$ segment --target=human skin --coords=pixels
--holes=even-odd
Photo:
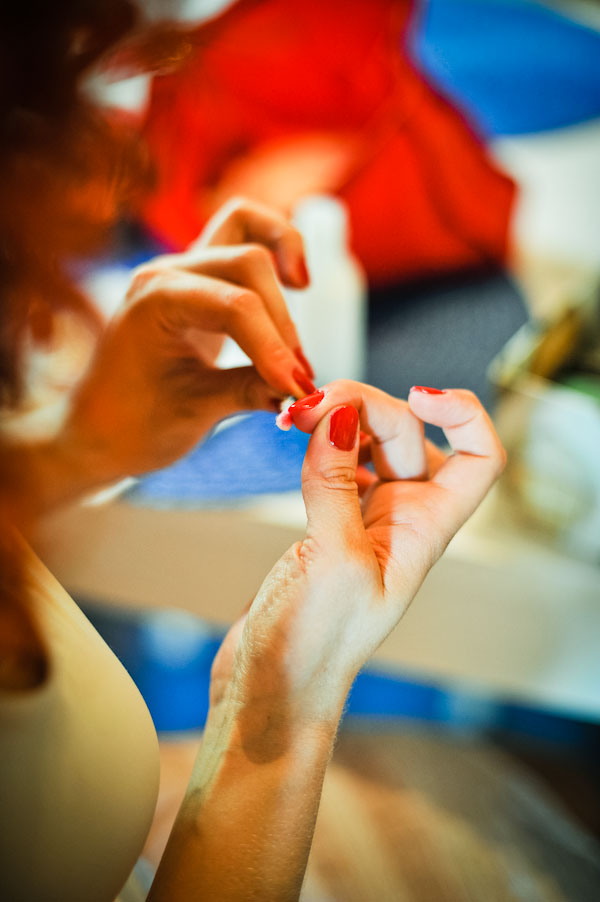
[[[165,466],[189,451],[220,419],[244,409],[278,409],[281,399],[289,395],[300,397],[312,389],[310,364],[306,360],[281,292],[280,283],[296,288],[306,287],[308,279],[301,236],[282,215],[246,200],[232,200],[211,220],[197,241],[186,252],[156,258],[136,269],[123,304],[103,330],[88,369],[76,389],[65,425],[52,440],[3,447],[2,452],[9,467],[11,454],[20,462],[24,478],[19,482],[26,495],[15,502],[33,516],[105,484]],[[253,366],[220,371],[214,363],[226,334],[232,336],[252,360]]]
[[[45,441],[1,441],[0,466],[4,474],[0,516],[5,545],[10,544],[11,526],[30,536],[38,517],[48,510],[123,478],[166,466],[186,452],[222,418],[245,409],[278,409],[281,398],[290,394],[300,397],[312,389],[310,365],[304,357],[280,290],[280,282],[298,289],[308,284],[301,236],[281,214],[245,200],[232,200],[211,220],[197,241],[184,253],[157,258],[137,269],[122,305],[100,334],[94,355],[73,396],[66,421],[55,437]],[[0,688],[30,687],[44,674],[43,658],[45,653],[24,604],[0,604]],[[231,370],[218,370],[215,361],[226,333],[235,338],[252,360],[254,365]],[[6,556],[13,559],[18,552],[6,546]]]
[[[400,620],[427,573],[460,526],[474,510],[504,466],[504,452],[486,413],[472,393],[455,389],[434,394],[412,390],[407,403],[351,381],[326,385],[323,398],[312,409],[301,405],[291,413],[297,426],[311,434],[301,479],[308,520],[305,538],[290,548],[267,577],[250,607],[229,633],[213,665],[210,711],[206,731],[189,787],[150,894],[150,902],[205,898],[224,900],[298,900],[326,769],[347,692],[360,668]],[[356,411],[353,442],[332,443],[332,421],[341,411]],[[358,488],[359,427],[368,434],[375,473]],[[453,452],[448,456],[423,439],[423,421],[443,427]]]
[[[311,434],[302,479],[308,522],[305,539],[291,547],[270,572],[246,614],[230,630],[212,668],[210,714],[194,772],[148,900],[297,900],[312,839],[324,775],[347,693],[358,670],[398,622],[428,571],[458,528],[473,511],[503,466],[503,452],[487,415],[471,393],[454,390],[435,394],[412,392],[407,403],[356,382],[338,382],[325,386],[316,406],[298,405],[291,415],[297,427]],[[29,487],[38,512],[118,477],[160,467],[186,451],[219,419],[240,409],[271,407],[284,393],[303,397],[310,385],[297,342],[274,277],[298,288],[306,282],[300,238],[282,218],[249,204],[227,209],[188,253],[155,260],[137,272],[124,307],[101,336],[95,357],[74,398],[70,416],[55,441],[19,450],[33,475]],[[234,336],[253,359],[254,367],[220,372],[213,365],[224,331]],[[423,440],[423,421],[443,427],[454,452],[449,457]],[[376,475],[358,464],[370,455]]]

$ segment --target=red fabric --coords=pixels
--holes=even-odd
[[[354,247],[372,282],[386,282],[504,259],[514,184],[490,162],[484,147],[459,112],[433,90],[409,60],[405,45],[414,5],[410,0],[241,0],[214,23],[196,32],[197,49],[183,71],[155,79],[145,132],[158,172],[158,187],[146,206],[146,221],[156,233],[176,248],[191,241],[231,189],[287,208],[307,187],[340,194],[349,206]],[[309,148],[299,164],[293,147]]]

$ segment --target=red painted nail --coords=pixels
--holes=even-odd
[[[319,390],[291,404],[288,410],[292,417],[293,418],[295,414],[299,413],[303,411],[312,409],[318,405],[324,398],[324,391]]]
[[[297,278],[298,282],[304,286],[308,286],[310,279],[308,270],[304,259],[300,258],[297,264],[296,270],[297,274]]]
[[[314,379],[315,375],[313,368],[310,363],[307,359],[299,345],[294,352],[297,358],[311,379]]]
[[[445,393],[445,390],[438,390],[440,389],[424,386],[411,386],[410,392],[416,391],[428,394],[432,394],[432,395]]]
[[[359,439],[361,443],[369,439],[371,439],[370,438],[369,434],[368,434],[362,430],[360,430],[359,435]]]
[[[359,417],[358,411],[353,406],[346,406],[338,409],[331,416],[329,432],[329,438],[330,444],[343,451],[350,451],[354,447]]]
[[[305,371],[299,368],[295,368],[292,373],[293,378],[303,391],[306,394],[311,394],[316,391],[316,387],[308,376]]]

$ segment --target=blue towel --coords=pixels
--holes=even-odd
[[[283,432],[275,426],[275,415],[265,412],[252,412],[222,430],[216,431],[183,458],[171,466],[143,477],[128,493],[127,498],[134,503],[155,506],[183,506],[192,507],[234,503],[238,499],[261,494],[296,490],[300,488],[302,464],[309,436],[293,428],[288,432]]]

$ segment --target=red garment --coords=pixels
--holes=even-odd
[[[146,209],[146,220],[153,230],[174,247],[182,247],[195,237],[214,209],[233,191],[288,208],[298,196],[316,190],[339,194],[349,206],[353,246],[373,283],[387,282],[504,259],[514,184],[490,162],[483,145],[461,115],[428,84],[409,59],[407,41],[415,3],[406,0],[241,0],[227,12],[195,34],[198,46],[184,70],[155,79],[145,132],[158,169],[159,184]]]

